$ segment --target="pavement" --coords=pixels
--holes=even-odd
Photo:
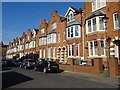
[[[101,75],[101,76],[94,75],[90,74],[77,72],[69,71],[65,70],[65,71],[61,73],[61,74],[73,77],[78,78],[85,80],[87,80],[91,81],[105,84],[115,86],[116,88],[116,86],[120,88],[120,76],[112,78],[104,76]]]

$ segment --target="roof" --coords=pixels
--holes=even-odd
[[[69,27],[73,25],[80,25],[82,23],[76,20],[73,21],[67,24],[67,27]]]
[[[101,16],[106,15],[102,10],[98,10],[98,11],[93,12],[86,18],[89,19],[90,19],[97,16]]]
[[[81,13],[83,11],[82,8],[78,9],[74,8],[75,7],[70,6],[65,15],[65,18],[71,9],[75,14]]]
[[[56,33],[56,29],[54,29],[48,34],[55,33]]]
[[[38,38],[47,37],[47,35],[43,34]]]

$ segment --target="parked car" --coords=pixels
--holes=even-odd
[[[1,60],[2,66],[2,67],[6,67],[10,66],[10,62],[12,61],[3,59]]]
[[[19,60],[11,60],[11,65],[14,66],[20,66],[21,61]]]
[[[37,71],[41,71],[45,73],[50,72],[50,71],[53,72],[57,71],[58,73],[59,69],[59,66],[56,62],[44,60],[40,60],[42,61],[36,63],[34,67],[34,70]]]
[[[24,69],[30,68],[34,68],[34,64],[37,62],[33,59],[25,59],[21,62],[20,67],[22,68],[26,68]]]

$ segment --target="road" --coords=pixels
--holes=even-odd
[[[3,89],[8,88],[116,88],[113,86],[104,84],[90,81],[81,79],[79,78],[72,77],[67,75],[67,76],[62,73],[64,72],[58,73],[49,73],[45,74],[42,72],[38,72],[31,69],[26,69],[17,67],[13,67],[8,70],[4,70],[2,73],[2,83]]]

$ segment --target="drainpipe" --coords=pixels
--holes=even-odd
[[[82,35],[82,40],[83,52],[83,58],[81,59],[85,60],[85,56],[84,45],[84,31],[83,22],[82,18],[83,20],[82,15],[83,11],[82,9],[80,13],[81,15],[81,23]]]

